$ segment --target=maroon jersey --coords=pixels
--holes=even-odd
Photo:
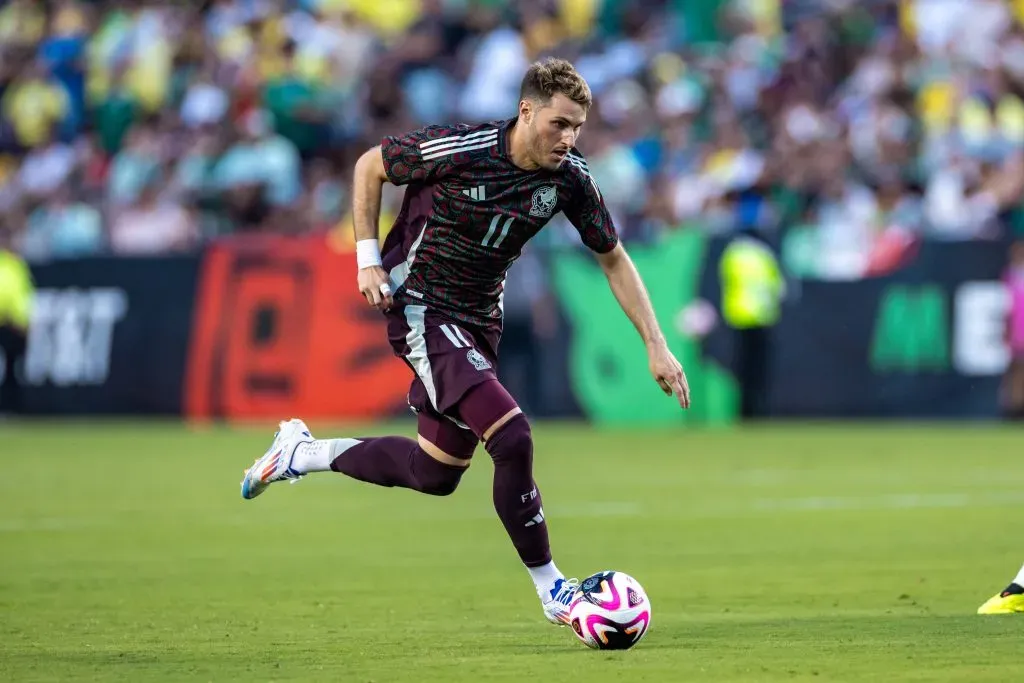
[[[582,155],[574,147],[557,170],[524,171],[513,164],[509,157],[506,134],[515,119],[478,125],[430,126],[399,136],[386,136],[381,143],[385,170],[391,183],[408,186],[401,211],[385,241],[383,259],[398,304],[421,303],[459,321],[488,328],[501,326],[504,278],[526,242],[545,226],[561,210],[580,233],[583,243],[595,252],[606,253],[619,242],[612,221]]]

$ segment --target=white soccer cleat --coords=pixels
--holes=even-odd
[[[580,583],[577,579],[563,579],[556,580],[547,600],[541,602],[545,616],[551,623],[561,626],[567,625],[569,620],[569,607]]]
[[[272,483],[283,480],[290,480],[293,484],[304,476],[292,468],[292,462],[298,444],[314,440],[306,424],[300,418],[281,422],[270,447],[262,457],[257,459],[252,466],[245,471],[245,475],[241,483],[241,494],[244,499],[252,499],[258,496]]]

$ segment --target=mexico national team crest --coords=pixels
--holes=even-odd
[[[479,371],[483,371],[492,367],[488,360],[474,348],[471,348],[467,354],[467,360]]]
[[[549,218],[553,213],[558,199],[556,186],[551,185],[538,188],[532,195],[532,205],[530,211],[530,215],[543,218]]]

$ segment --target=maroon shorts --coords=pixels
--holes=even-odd
[[[470,389],[484,382],[496,379],[497,349],[500,334],[497,329],[490,330],[457,322],[446,316],[421,305],[397,305],[387,313],[389,341],[396,355],[405,360],[415,374],[408,396],[409,406],[418,413],[435,413],[449,417],[462,425],[453,409]]]

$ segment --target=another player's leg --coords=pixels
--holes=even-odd
[[[506,530],[520,558],[533,580],[546,617],[554,623],[564,625],[568,620],[568,603],[576,588],[575,580],[566,579],[553,562],[541,496],[533,477],[533,440],[529,422],[500,382],[493,378],[470,389],[458,405],[458,412],[463,421],[483,440],[494,464],[494,474],[492,494],[494,507]]]
[[[1024,565],[1021,570],[1006,589],[991,598],[978,609],[978,613],[985,615],[1024,613]]]

